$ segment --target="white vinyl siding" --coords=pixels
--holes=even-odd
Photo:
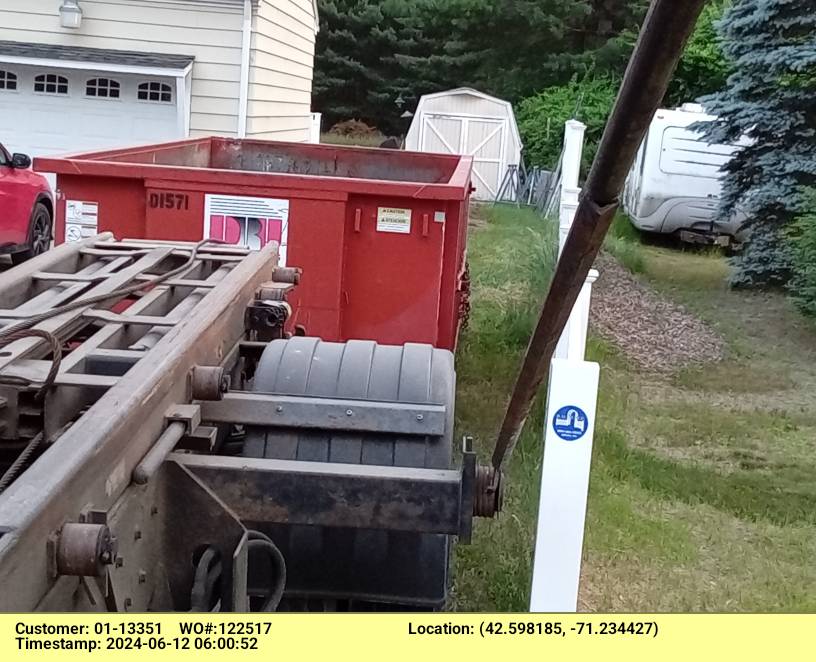
[[[309,138],[316,19],[313,0],[259,0],[253,24],[250,58],[250,82],[248,100],[247,135],[252,137],[306,142]]]
[[[142,0],[138,2],[123,0],[82,0],[83,18],[80,30],[61,29],[58,12],[59,0],[1,0],[0,5],[0,40],[41,43],[144,52],[190,55],[195,58],[192,75],[190,135],[195,136],[215,133],[231,136],[237,135],[240,77],[243,4],[240,0],[215,0],[204,2],[193,0]]]

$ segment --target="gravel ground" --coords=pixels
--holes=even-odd
[[[725,350],[723,339],[712,329],[681,306],[668,300],[641,282],[609,254],[601,254],[595,265],[601,275],[593,286],[590,322],[593,329],[620,349],[622,353],[646,371],[665,373],[693,364],[717,361],[723,358]]]

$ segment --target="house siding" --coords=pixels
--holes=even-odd
[[[195,57],[192,74],[190,136],[216,134],[237,136],[240,87],[243,2],[236,0],[201,2],[190,0],[142,0],[138,3],[121,0],[82,0],[83,20],[80,30],[67,30],[60,27],[57,0],[1,0],[0,5],[0,40],[53,44],[188,55]]]
[[[310,133],[310,119],[316,19],[313,0],[260,0],[253,21],[250,61],[250,81],[248,97],[247,135],[258,138],[298,141],[308,141]]]

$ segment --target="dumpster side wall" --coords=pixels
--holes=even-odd
[[[440,302],[444,297],[440,287],[443,269],[445,224],[434,220],[436,212],[445,210],[445,203],[429,200],[418,200],[378,195],[357,195],[350,197],[347,208],[342,300],[343,306],[341,334],[344,339],[365,339],[387,344],[399,344],[407,342],[438,344]]]
[[[447,218],[452,220],[446,224],[443,270],[440,291],[450,294],[441,299],[438,332],[438,343],[440,347],[455,348],[461,324],[464,320],[462,307],[469,301],[469,282],[464,280],[467,266],[467,235],[469,216],[469,199],[458,203],[448,201],[446,210]]]
[[[54,233],[56,244],[75,240],[115,228],[116,238],[145,238],[145,217],[146,205],[143,181],[131,179],[59,175],[58,180],[58,195]]]
[[[467,202],[334,192],[250,186],[219,185],[214,183],[59,174],[60,197],[56,228],[56,243],[110,230],[119,238],[148,238],[162,240],[196,241],[207,235],[206,218],[213,218],[207,207],[207,199],[218,194],[230,199],[274,200],[285,204],[288,216],[284,264],[303,269],[301,282],[290,297],[294,313],[289,329],[302,326],[306,333],[330,341],[364,339],[387,343],[420,342],[454,350],[458,329],[459,278],[464,264],[464,236]]]
[[[295,311],[289,327],[329,341],[362,339],[391,344],[422,343],[455,350],[466,294],[466,241],[472,158],[309,145],[284,145],[253,140],[199,139],[167,144],[35,160],[35,168],[58,172],[56,242],[73,241],[109,230],[118,238],[194,241],[208,238],[257,250],[272,241],[279,242],[281,264],[303,269],[301,281],[290,300]],[[395,171],[437,173],[444,182],[360,178],[301,172],[328,161],[356,170],[368,157],[377,173]],[[262,154],[294,157],[289,174],[246,169],[242,155],[253,161]],[[382,157],[394,162],[387,168],[376,165]],[[204,166],[209,146],[210,167]]]

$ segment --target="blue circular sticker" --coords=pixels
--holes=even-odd
[[[562,439],[569,441],[579,440],[585,434],[588,427],[588,418],[584,411],[576,406],[566,406],[561,408],[556,412],[552,422],[555,433]]]

